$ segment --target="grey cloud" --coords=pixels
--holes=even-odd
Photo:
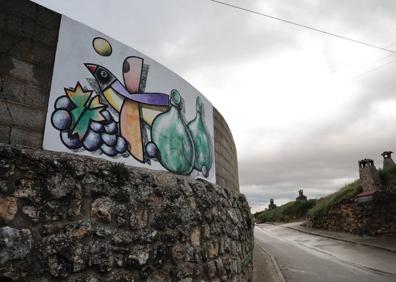
[[[337,60],[342,50],[333,46],[344,41],[283,23],[213,4],[209,1],[187,1],[183,0],[163,1],[119,1],[97,0],[88,4],[77,0],[61,1],[37,0],[93,27],[137,49],[184,76],[203,76],[206,83],[216,89],[233,82],[226,77],[242,64],[255,61],[258,57],[263,62],[277,56],[281,57],[284,52],[303,50],[313,44],[317,45],[330,69],[338,70]],[[255,147],[255,140],[270,138],[278,132],[264,132],[258,128],[250,128],[251,146],[239,149],[241,191],[246,194],[252,206],[267,204],[270,197],[282,201],[294,199],[299,188],[303,188],[309,197],[319,197],[343,186],[344,182],[358,177],[357,161],[361,158],[368,157],[374,158],[377,165],[381,164],[380,152],[386,149],[396,150],[396,131],[387,123],[384,131],[381,123],[373,128],[359,128],[365,121],[375,103],[394,99],[396,63],[353,79],[359,88],[351,103],[343,105],[336,115],[321,122],[313,121],[296,128],[289,128],[287,137],[279,140],[279,148],[269,152],[264,149],[252,151]],[[396,34],[396,29],[389,28],[395,26],[396,0],[377,1],[363,0],[336,1],[332,0],[321,1],[303,0],[238,1],[228,0],[233,3],[343,35],[385,46],[391,43]],[[356,43],[342,43],[361,48]],[[239,132],[233,132],[237,140]],[[255,115],[245,114],[249,118]]]

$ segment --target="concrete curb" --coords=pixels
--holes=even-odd
[[[275,271],[277,275],[278,280],[281,282],[286,282],[286,281],[283,274],[275,257],[269,252],[260,244],[256,241],[255,244],[257,246],[270,258],[273,265],[275,269]]]
[[[395,249],[391,249],[384,247],[364,242],[358,242],[351,240],[340,238],[326,234],[324,234],[317,232],[301,228],[299,228],[288,226],[280,226],[282,227],[297,231],[303,233],[309,234],[311,235],[318,236],[335,240],[349,243],[357,245],[360,245],[368,247],[375,248],[383,250],[394,253],[396,253],[396,251]]]

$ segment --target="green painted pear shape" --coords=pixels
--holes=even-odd
[[[182,108],[182,100],[178,90],[172,90],[170,100],[170,108],[165,112],[158,115],[153,122],[151,130],[151,137],[152,141],[156,146],[159,152],[158,159],[164,168],[172,172],[184,175],[189,175],[192,171],[194,167],[194,159],[195,157],[193,140],[190,132],[184,120],[181,112]]]
[[[197,111],[196,116],[193,120],[188,123],[188,127],[191,133],[193,139],[195,151],[195,157],[194,168],[202,172],[204,177],[208,177],[209,173],[212,163],[211,139],[205,125],[202,115],[203,115],[204,107],[200,97],[197,97],[196,102],[196,109]]]

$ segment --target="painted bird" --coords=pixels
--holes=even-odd
[[[130,144],[129,151],[134,158],[140,162],[144,162],[144,146],[143,142],[141,121],[143,120],[150,125],[158,114],[166,110],[169,105],[169,95],[162,93],[141,93],[140,83],[143,65],[143,59],[138,57],[129,57],[125,59],[123,66],[123,71],[124,85],[109,70],[102,66],[95,64],[86,63],[85,65],[96,80],[105,98],[108,102],[119,114],[119,118],[121,134]]]

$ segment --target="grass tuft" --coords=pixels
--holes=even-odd
[[[382,183],[385,189],[391,192],[396,192],[396,167],[391,167],[393,168],[385,169],[379,169],[379,175]]]
[[[323,215],[328,212],[329,209],[333,206],[345,200],[353,197],[362,191],[360,180],[357,180],[347,185],[346,185],[338,191],[327,196],[323,198],[319,199],[318,203],[311,209],[308,211],[309,216],[318,216]]]

